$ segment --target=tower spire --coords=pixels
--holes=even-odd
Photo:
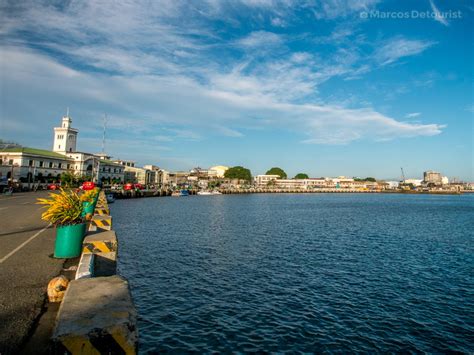
[[[69,117],[69,107],[67,107],[67,110],[66,117],[70,118]]]

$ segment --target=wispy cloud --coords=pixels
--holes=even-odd
[[[398,37],[390,40],[384,43],[380,48],[376,50],[374,57],[377,62],[381,65],[385,65],[393,63],[399,59],[404,57],[416,55],[421,53],[436,43],[432,41],[414,40]]]
[[[446,19],[441,13],[435,4],[433,0],[430,0],[430,4],[435,16],[434,15],[434,20],[444,25],[445,26],[449,26],[449,22]]]
[[[344,39],[350,35],[347,28],[342,27],[332,35],[348,44],[322,57],[300,45],[297,51],[288,49],[295,37],[276,33],[282,29],[260,30],[245,29],[233,36],[215,30],[210,20],[227,13],[226,2],[200,2],[193,6],[181,1],[146,2],[138,5],[132,2],[71,1],[55,5],[37,1],[25,2],[7,11],[18,15],[3,23],[2,33],[8,34],[2,41],[2,82],[6,104],[2,114],[27,125],[29,118],[27,107],[39,117],[45,117],[45,137],[57,118],[50,115],[60,106],[73,106],[77,125],[90,126],[85,120],[97,120],[106,109],[111,116],[110,127],[118,135],[145,137],[150,144],[158,142],[164,146],[179,141],[201,141],[211,134],[233,137],[246,137],[246,128],[289,130],[306,143],[329,144],[345,144],[358,140],[382,140],[439,134],[444,126],[437,124],[405,123],[379,113],[364,102],[350,109],[324,103],[319,94],[323,84],[335,78],[355,79],[376,68],[422,52],[431,46],[432,42],[398,37],[383,43],[379,49],[366,53]],[[333,18],[376,6],[376,1],[336,1],[329,5],[317,3],[313,9],[317,18]],[[268,10],[266,22],[292,12],[291,1],[247,0],[234,5]],[[28,107],[29,97],[42,102],[42,108]],[[128,149],[117,145],[118,151]],[[284,21],[293,19],[289,14]],[[100,121],[91,125],[100,126]]]
[[[266,47],[270,47],[275,46],[282,44],[282,40],[280,36],[274,33],[265,31],[257,31],[251,33],[247,36],[238,40],[237,44],[244,47],[254,49],[256,48],[261,49]]]
[[[74,97],[77,106],[86,99],[90,105],[99,106],[112,103],[112,107],[118,112],[130,112],[131,117],[140,117],[139,124],[142,134],[149,131],[156,132],[156,127],[179,126],[189,128],[161,128],[179,139],[200,140],[205,132],[213,131],[228,136],[240,136],[239,127],[256,126],[292,131],[296,134],[307,137],[303,142],[322,144],[346,144],[359,139],[385,140],[403,137],[428,136],[439,134],[444,126],[436,124],[413,124],[401,122],[377,112],[370,108],[358,109],[347,109],[335,106],[282,102],[279,97],[255,88],[247,93],[236,91],[233,84],[241,79],[238,75],[219,86],[207,86],[189,78],[183,78],[156,76],[114,77],[76,72],[65,80],[63,75],[71,70],[34,51],[2,48],[6,65],[3,79],[7,87],[15,86],[27,96],[37,95],[45,87],[50,87],[49,92],[43,97],[46,110],[55,105],[56,98],[63,95],[70,87],[69,100]],[[22,70],[24,63],[29,63],[31,74],[22,78],[16,75]],[[107,97],[90,97],[89,92],[100,92],[104,90],[108,92]],[[87,125],[86,118],[78,119],[77,124]],[[77,111],[77,117],[82,116],[80,107]],[[109,122],[113,122],[114,113],[111,113]],[[128,127],[134,123],[125,123]],[[52,117],[54,124],[56,118]]]
[[[413,118],[417,117],[421,115],[421,113],[417,112],[413,112],[415,113],[410,113],[406,114],[406,116],[404,117],[409,118]]]

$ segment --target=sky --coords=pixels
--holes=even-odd
[[[78,149],[87,152],[101,152],[104,114],[107,114],[106,153],[116,158],[135,160],[139,165],[154,164],[170,171],[217,165],[249,167],[254,175],[265,173],[270,167],[279,166],[291,176],[301,172],[313,176],[372,176],[382,179],[399,179],[402,166],[407,177],[421,178],[424,170],[434,170],[452,178],[474,181],[473,142],[474,138],[473,39],[474,4],[470,1],[422,0],[417,1],[337,0],[299,0],[107,1],[84,0],[78,1],[0,0],[0,138],[36,148],[52,149],[53,131],[69,108],[74,127],[79,129]]]

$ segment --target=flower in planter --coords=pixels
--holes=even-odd
[[[38,199],[38,204],[44,205],[47,210],[42,215],[42,219],[56,226],[62,226],[80,224],[85,222],[82,215],[83,209],[83,204],[78,194],[71,190],[60,189],[60,193],[50,193],[49,198],[44,198]]]

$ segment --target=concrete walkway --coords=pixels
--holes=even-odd
[[[55,231],[39,218],[43,210],[40,205],[35,204],[37,198],[46,196],[47,192],[20,193],[9,196],[0,195],[0,336],[0,354],[16,354],[31,331],[34,323],[41,311],[46,295],[46,288],[50,279],[58,275],[62,268],[64,260],[51,258],[54,248]]]

